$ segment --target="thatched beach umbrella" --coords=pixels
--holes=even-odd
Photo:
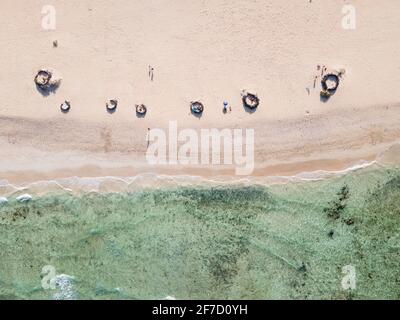
[[[108,112],[111,112],[109,113],[115,112],[116,108],[117,108],[118,102],[116,99],[113,99],[109,100],[106,104],[106,108]]]
[[[60,106],[60,108],[63,113],[67,113],[70,109],[71,106],[69,101],[65,100]]]
[[[245,107],[252,109],[256,109],[259,105],[260,101],[256,93],[250,93],[246,91],[243,91],[242,96],[242,100]]]
[[[35,84],[36,84],[39,89],[45,92],[47,91],[51,91],[57,89],[61,82],[61,77],[57,76],[55,71],[53,70],[43,68],[38,71],[34,79]]]
[[[135,105],[136,111],[137,114],[141,116],[144,116],[146,113],[147,111],[147,107],[143,104],[139,104],[141,105]]]
[[[323,76],[321,83],[323,89],[331,92],[337,89],[339,85],[339,77],[338,75],[333,73],[330,73]]]
[[[326,98],[328,98],[335,93],[338,87],[339,87],[340,80],[339,76],[341,75],[338,72],[334,71],[330,71],[323,76],[321,82],[322,89],[321,93],[321,97]]]
[[[196,114],[200,114],[204,111],[204,107],[202,103],[198,101],[193,101],[195,102],[191,102],[190,106],[191,112],[195,113]]]
[[[47,70],[39,70],[35,77],[34,82],[35,80],[36,85],[43,89],[47,88],[49,84],[50,80],[52,76],[51,72],[50,72]]]

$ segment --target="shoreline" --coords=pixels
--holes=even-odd
[[[128,176],[129,168],[119,168],[109,169],[92,166],[88,166],[75,170],[71,169],[48,172],[38,172],[36,176],[32,171],[10,173],[9,177],[14,177],[14,181],[5,179],[5,174],[1,172],[0,187],[0,196],[15,197],[29,191],[35,195],[43,195],[54,192],[68,192],[74,194],[88,193],[92,192],[109,193],[136,191],[148,188],[190,186],[257,185],[269,186],[279,184],[319,181],[346,175],[353,172],[368,170],[378,170],[384,168],[396,168],[400,166],[400,143],[395,143],[383,151],[364,160],[351,159],[334,161],[330,160],[324,161],[311,160],[303,163],[292,163],[287,165],[287,169],[283,171],[284,165],[280,165],[275,167],[258,169],[252,176],[237,176],[230,174],[235,169],[226,170],[225,172],[202,168],[171,171],[163,170],[152,172],[137,168],[134,174]],[[107,173],[114,172],[119,174],[111,175],[107,174],[101,175],[100,172]],[[85,175],[84,173],[92,172],[92,175]],[[53,177],[48,179],[42,179],[47,176]],[[28,174],[31,180],[26,181]]]
[[[134,176],[73,176],[48,180],[39,180],[20,184],[16,183],[11,183],[6,180],[0,180],[0,196],[11,197],[16,197],[22,194],[28,193],[37,196],[43,196],[47,194],[62,193],[69,193],[75,195],[90,193],[94,192],[103,194],[125,192],[132,192],[140,190],[153,189],[168,187],[189,187],[212,186],[232,186],[236,185],[269,186],[280,184],[295,183],[304,183],[325,180],[346,175],[355,172],[369,169],[376,170],[386,167],[386,165],[374,160],[369,162],[363,161],[343,169],[333,170],[324,170],[320,169],[312,171],[305,171],[299,172],[293,175],[247,176],[243,177],[227,175],[209,176],[202,176],[185,174],[177,175],[172,175],[160,174],[150,172],[138,174]]]
[[[238,179],[247,179],[248,176],[235,176],[235,167],[223,165],[192,166],[186,165],[151,165],[146,162],[146,123],[135,124],[127,122],[112,124],[103,124],[95,122],[84,122],[79,120],[51,119],[47,121],[22,118],[12,118],[0,117],[0,141],[3,147],[1,152],[7,154],[0,163],[0,180],[6,180],[15,185],[69,178],[74,176],[87,177],[102,177],[106,176],[125,177],[132,177],[146,172],[152,174],[177,176],[181,175],[198,176],[207,179],[220,176],[227,180]],[[299,175],[304,172],[325,171],[340,171],[364,162],[372,162],[380,158],[399,143],[400,133],[398,126],[400,104],[364,107],[363,111],[359,110],[348,110],[346,114],[327,109],[323,114],[300,117],[294,119],[267,121],[247,121],[230,128],[255,128],[254,160],[254,170],[250,177],[258,178]],[[395,148],[395,163],[400,163],[398,155],[400,151]],[[200,122],[194,129],[199,130],[207,125]],[[212,123],[208,123],[208,128],[212,127]],[[218,128],[225,128],[220,123]],[[187,127],[180,124],[181,129]]]
[[[364,161],[370,162],[400,140],[400,95],[396,85],[400,82],[397,60],[400,44],[398,34],[400,7],[397,0],[388,0],[384,7],[373,0],[354,0],[358,24],[354,30],[343,30],[343,1],[336,0],[326,3],[304,1],[289,4],[280,0],[257,1],[246,4],[246,11],[241,2],[220,0],[210,3],[185,2],[161,3],[156,1],[132,2],[121,0],[121,7],[83,0],[78,5],[56,0],[54,6],[59,20],[54,30],[43,30],[40,24],[42,2],[35,0],[18,7],[12,0],[4,0],[1,5],[4,12],[8,12],[0,35],[7,40],[1,53],[3,73],[9,75],[0,80],[2,90],[0,110],[0,179],[18,185],[40,181],[74,177],[134,176],[146,172],[163,175],[187,175],[208,178],[220,176],[227,180],[248,178],[233,176],[233,167],[190,166],[172,167],[151,166],[146,161],[146,134],[149,128],[167,129],[168,121],[177,121],[179,128],[190,128],[197,132],[203,128],[230,129],[254,129],[254,177],[288,176],[321,170],[340,171]],[[63,81],[57,90],[45,97],[38,91],[33,80],[39,68],[57,69]],[[337,91],[327,102],[320,99],[321,68],[325,66],[330,70],[345,70]],[[244,90],[256,93],[260,99],[260,104],[255,112],[244,109],[240,93]],[[194,100],[204,103],[204,113],[198,118],[190,114],[189,105]],[[144,118],[136,117],[133,105],[144,103],[148,108]],[[118,99],[118,108],[112,115],[106,111],[105,103],[111,99]],[[72,107],[67,114],[60,111],[60,104],[68,99]],[[221,106],[225,100],[233,109],[224,114]],[[147,19],[145,14],[150,12],[154,19]],[[155,74],[149,77],[150,65]],[[9,38],[11,33],[22,36]],[[38,17],[27,21],[26,16]]]

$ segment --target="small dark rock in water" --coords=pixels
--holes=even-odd
[[[301,272],[306,272],[307,270],[307,269],[304,263],[302,263],[301,267],[298,268],[298,271]]]
[[[350,194],[349,187],[346,185],[344,185],[341,189],[338,194],[340,202],[341,201],[343,201],[348,199]]]
[[[333,238],[334,232],[332,229],[330,232],[329,230],[328,236],[331,238]]]
[[[326,208],[324,208],[324,212],[326,212],[329,218],[331,218],[335,220],[340,218],[342,213],[346,207],[347,205],[347,201],[350,195],[349,189],[347,185],[344,185],[337,194],[338,198],[330,202],[330,206]]]
[[[348,225],[353,225],[354,224],[354,220],[350,218],[349,219],[345,219],[344,222]]]

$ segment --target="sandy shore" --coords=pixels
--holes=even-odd
[[[114,1],[112,7],[108,1],[53,2],[57,15],[56,30],[43,30],[41,26],[42,1],[3,0],[0,5],[3,26],[0,30],[0,38],[3,44],[0,52],[1,70],[6,77],[0,77],[0,179],[18,183],[76,176],[131,176],[145,172],[169,174],[192,174],[204,176],[233,175],[234,169],[228,166],[151,166],[145,160],[147,128],[166,128],[169,121],[177,121],[179,128],[251,128],[255,130],[255,176],[272,175],[289,175],[304,171],[323,170],[339,170],[364,160],[369,161],[400,140],[400,97],[400,3],[396,0],[364,0],[352,1],[357,13],[356,30],[344,30],[341,25],[343,1],[286,1],[276,0],[244,2],[219,0],[213,1]],[[319,97],[319,80],[313,88],[318,65],[346,70],[338,91],[328,102],[322,102]],[[35,71],[44,66],[55,68],[64,77],[61,86],[54,94],[43,96],[38,92],[33,81]],[[258,93],[261,103],[256,113],[248,113],[242,108],[240,93],[244,88]],[[200,120],[189,113],[189,102],[198,99],[204,103],[205,111]],[[145,118],[136,118],[133,107],[137,103],[144,103],[150,107]],[[111,115],[105,111],[105,102],[111,98],[119,98],[118,111]],[[66,99],[72,102],[69,114],[60,113],[59,105]],[[233,111],[223,115],[222,103],[226,99]],[[148,75],[149,64],[155,69],[153,82]],[[51,44],[58,40],[57,49]]]

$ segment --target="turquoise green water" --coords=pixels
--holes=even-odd
[[[238,299],[365,299],[400,298],[400,169],[387,169],[369,169],[319,182],[293,183],[268,187],[259,186],[203,187],[170,188],[122,194],[88,194],[79,197],[68,195],[48,195],[23,204],[12,201],[0,207],[0,299],[52,299],[65,290],[77,299],[160,299],[171,295],[179,299],[223,299],[227,298]],[[42,268],[47,265],[54,266],[57,273],[73,276],[68,288],[43,289],[42,284]],[[355,272],[355,289],[346,290],[341,286],[343,266],[353,265]]]

